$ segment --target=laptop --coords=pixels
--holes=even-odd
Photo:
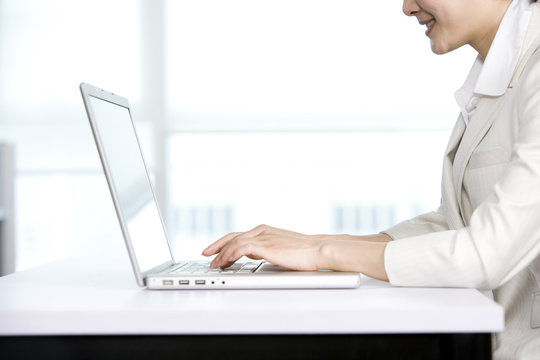
[[[320,271],[308,272],[287,270],[264,261],[239,261],[229,268],[223,269],[213,269],[209,267],[210,261],[175,261],[155,198],[149,175],[139,144],[127,99],[82,82],[80,88],[87,114],[115,208],[136,280],[138,285],[150,289],[265,289],[324,288],[354,288],[360,285],[360,274],[349,272]]]

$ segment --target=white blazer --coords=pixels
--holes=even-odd
[[[494,339],[495,359],[540,359],[540,2],[533,6],[533,12],[518,63],[507,91],[500,97],[481,97],[468,127],[459,116],[444,156],[441,207],[435,212],[422,215],[383,231],[396,240],[388,244],[385,253],[385,267],[392,285],[406,286],[467,287],[494,290],[494,299],[505,308],[506,330]]]

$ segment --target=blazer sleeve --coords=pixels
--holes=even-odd
[[[529,61],[529,65],[522,75],[522,83],[513,91],[519,91],[516,105],[519,118],[519,132],[513,148],[510,162],[490,194],[473,212],[468,226],[457,230],[450,230],[414,235],[401,240],[387,243],[385,254],[385,265],[389,280],[393,285],[404,286],[432,286],[469,287],[483,289],[492,289],[497,288],[531,263],[540,253],[540,51],[537,51]],[[398,225],[397,231],[389,230],[399,236],[415,232],[413,225]],[[440,228],[429,221],[429,225],[419,225],[418,229]],[[414,223],[423,222],[416,219]]]
[[[417,216],[413,218],[402,222],[382,232],[390,236],[393,240],[397,240],[408,237],[421,235],[423,234],[442,231],[449,230],[448,224],[442,211],[442,206],[438,210]]]

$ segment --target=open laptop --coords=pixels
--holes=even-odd
[[[264,261],[252,261],[238,262],[226,269],[210,269],[209,262],[197,261],[176,262],[171,251],[139,144],[127,99],[87,84],[81,83],[80,88],[91,127],[128,252],[135,275],[137,283],[150,289],[229,289],[282,288],[354,288],[359,286],[361,274],[355,273],[326,271],[306,272],[287,270]]]

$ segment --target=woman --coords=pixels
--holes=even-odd
[[[495,358],[540,358],[540,4],[530,0],[404,0],[403,9],[406,16],[413,16],[425,27],[433,53],[442,54],[470,44],[479,54],[463,87],[455,93],[461,110],[444,157],[441,207],[437,211],[419,216],[372,236],[326,235],[306,235],[262,225],[244,233],[231,233],[211,245],[202,253],[208,256],[218,254],[210,266],[227,267],[244,255],[297,270],[327,269],[358,272],[401,286],[469,287],[494,290],[494,299],[506,309],[506,329],[494,342]]]

